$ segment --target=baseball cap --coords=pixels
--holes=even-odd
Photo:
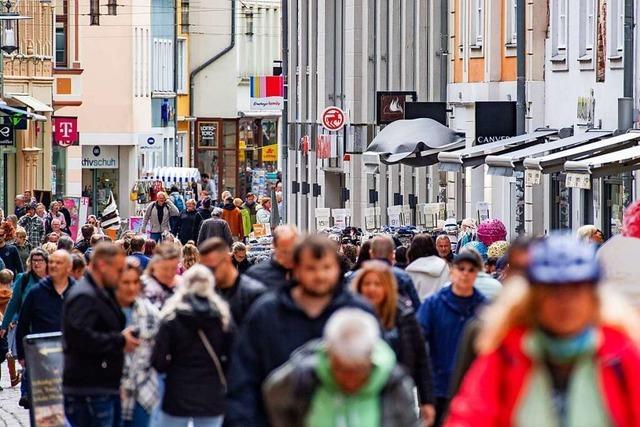
[[[468,262],[475,266],[478,270],[482,269],[483,263],[481,257],[475,250],[471,249],[465,249],[463,248],[458,255],[454,258],[453,262],[454,266],[463,262]]]

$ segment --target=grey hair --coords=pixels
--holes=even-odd
[[[451,238],[446,234],[441,234],[437,236],[435,241],[436,243],[441,240],[445,240],[445,239],[449,241],[450,244],[451,242]]]
[[[196,264],[187,270],[182,276],[183,280],[182,284],[177,287],[175,293],[166,303],[161,312],[161,318],[169,318],[173,316],[177,310],[184,310],[191,311],[191,307],[187,301],[188,297],[195,296],[207,300],[211,308],[220,313],[224,331],[227,330],[230,324],[231,315],[228,305],[215,291],[215,279],[210,270],[202,265]]]
[[[380,328],[376,318],[372,315],[360,309],[352,308],[346,308],[337,311],[328,321],[324,330],[323,336],[328,352],[342,361],[348,363],[359,363],[371,361],[371,356],[374,348],[380,339]]]

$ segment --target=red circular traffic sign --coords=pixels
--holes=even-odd
[[[321,117],[323,126],[330,131],[339,131],[344,126],[346,121],[344,112],[339,108],[334,106],[330,106],[324,110]]]

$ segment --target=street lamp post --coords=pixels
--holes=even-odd
[[[4,53],[9,55],[17,51],[19,46],[19,20],[31,19],[29,17],[20,15],[18,11],[12,11],[18,4],[19,0],[0,0],[0,99],[4,99]]]

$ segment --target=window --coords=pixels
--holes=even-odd
[[[466,25],[467,25],[466,13],[467,9],[467,0],[459,0],[460,8],[458,13],[459,17],[459,29],[460,27],[459,34],[460,38],[459,39],[459,47],[462,57],[464,52],[464,47],[466,43],[467,31]]]
[[[152,87],[154,92],[173,92],[173,42],[169,39],[159,39],[155,38],[153,42],[152,75],[153,83]]]
[[[593,49],[594,45],[595,31],[595,0],[585,0],[580,4],[585,4],[586,10],[586,18],[585,23],[586,27],[585,32],[585,45],[586,49]]]
[[[484,0],[474,0],[473,16],[472,21],[473,29],[472,33],[473,39],[472,38],[473,45],[478,47],[482,46],[483,40],[484,19],[484,15],[483,10]]]
[[[512,45],[517,43],[517,0],[506,0],[508,9],[507,10],[507,21],[508,23],[507,28],[506,43]]]
[[[181,3],[181,31],[184,35],[189,33],[190,22],[189,17],[190,9],[190,5],[189,0],[182,0]]]
[[[622,52],[624,49],[624,26],[625,22],[624,7],[624,0],[614,0],[613,4],[614,3],[617,9],[616,11],[615,18],[617,20],[616,25],[616,32],[615,30],[616,38],[616,46],[618,51]]]
[[[67,67],[67,29],[66,24],[59,22],[56,23],[55,42],[55,66],[63,68]]]
[[[567,46],[567,35],[568,37],[567,28],[567,0],[557,0],[559,4],[558,5],[558,10],[557,33],[557,48],[560,50],[566,50]]]
[[[176,71],[177,75],[177,92],[183,94],[187,92],[187,62],[186,39],[177,39],[177,61],[176,65],[177,69]]]
[[[62,14],[56,15],[55,34],[55,67],[64,68],[68,67],[68,37],[67,0],[64,0],[62,4]]]

